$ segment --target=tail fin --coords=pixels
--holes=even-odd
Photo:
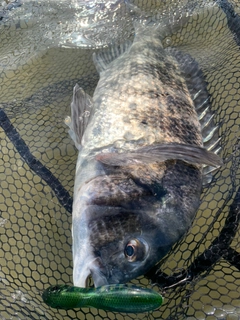
[[[146,26],[150,26],[154,29],[159,29],[161,38],[163,39],[177,32],[183,28],[187,23],[189,21],[190,17],[196,14],[195,10],[195,6],[191,5],[183,6],[179,3],[174,6],[167,7],[162,10],[158,7],[156,11],[147,10],[147,8],[141,8],[136,5],[132,3],[132,0],[125,0],[125,3],[129,10],[134,22],[135,34],[142,34]]]

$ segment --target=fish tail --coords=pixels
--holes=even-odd
[[[173,12],[154,15],[142,10],[138,6],[131,3],[131,0],[125,0],[126,5],[128,8],[132,16],[135,32],[135,36],[139,35],[142,36],[147,32],[149,35],[149,28],[151,31],[152,35],[156,34],[162,40],[167,37],[177,32],[183,28],[183,27],[188,21],[191,15],[186,11],[177,10]]]

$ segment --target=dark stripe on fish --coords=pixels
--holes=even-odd
[[[193,125],[186,120],[172,117],[168,117],[168,130],[174,132],[175,136],[181,139],[184,143],[189,144],[194,140],[195,141],[197,141],[198,137],[198,133],[196,131],[196,126]]]
[[[117,243],[121,237],[122,238],[127,233],[132,235],[138,232],[141,227],[141,215],[137,212],[133,212],[117,207],[113,208],[109,207],[110,213],[112,214],[102,216],[100,220],[97,214],[95,219],[90,220],[88,227],[91,232],[89,232],[90,236],[90,242],[93,247],[100,246],[104,246],[104,244],[111,242]],[[96,206],[92,206],[93,210],[99,210]],[[104,210],[108,207],[100,207],[100,210]],[[98,235],[97,237],[94,235]]]

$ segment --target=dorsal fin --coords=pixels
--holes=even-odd
[[[216,154],[218,154],[221,149],[220,146],[219,129],[219,125],[217,126],[214,121],[214,113],[211,109],[210,95],[207,90],[207,84],[204,77],[203,73],[200,68],[196,60],[188,54],[184,53],[180,51],[175,48],[165,48],[178,62],[182,72],[192,99],[194,103],[196,111],[198,115],[199,121],[201,125],[203,140],[203,144],[204,148]],[[212,178],[212,174],[216,169],[215,167],[205,166],[204,165],[203,174],[204,175],[203,182],[204,185],[211,182]]]
[[[132,41],[128,40],[123,43],[122,44],[109,46],[106,50],[101,50],[103,51],[93,53],[93,61],[96,68],[99,73],[100,73],[106,69],[110,63],[116,59],[129,49],[129,48],[132,44]]]

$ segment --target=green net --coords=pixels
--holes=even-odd
[[[131,281],[138,285],[149,286],[154,283],[154,288],[163,294],[165,301],[160,309],[148,314],[118,314],[89,308],[67,311],[51,309],[44,304],[41,297],[42,291],[50,285],[58,283],[72,284],[71,221],[71,208],[77,151],[68,134],[64,120],[69,114],[73,86],[77,83],[91,96],[98,81],[98,75],[92,62],[92,51],[109,43],[130,37],[133,31],[131,19],[123,1],[105,1],[106,6],[100,6],[104,1],[96,1],[95,12],[90,1],[1,1],[0,9],[0,203],[0,320],[41,319],[189,319],[223,319],[234,320],[240,318],[240,248],[239,244],[240,196],[239,182],[240,97],[240,3],[236,1],[133,1],[141,10],[156,19],[163,15],[172,19],[175,15],[181,20],[181,12],[189,12],[189,17],[183,27],[163,41],[165,47],[173,46],[189,54],[199,63],[208,84],[212,107],[221,138],[221,156],[225,163],[214,175],[211,183],[203,189],[201,204],[191,228],[181,242],[175,245],[167,256],[145,276]],[[109,18],[107,24],[101,24],[101,17]]]

